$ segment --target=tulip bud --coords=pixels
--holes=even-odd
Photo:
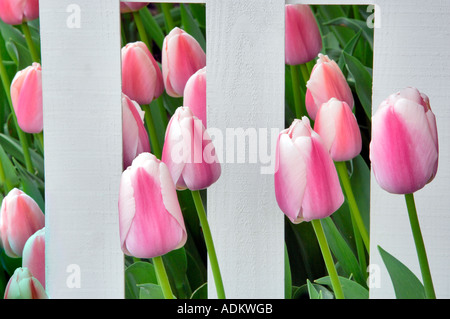
[[[199,70],[193,75],[190,78],[186,84],[184,92],[184,98],[183,102],[184,106],[188,106],[196,117],[200,119],[205,127],[207,123],[206,114],[206,67]]]
[[[150,3],[148,2],[120,2],[120,9],[121,13],[127,13],[137,11],[145,7]]]
[[[388,192],[398,194],[409,194],[421,189],[434,178],[437,172],[439,151],[438,142],[438,136],[435,116],[431,110],[428,97],[414,88],[407,88],[390,96],[381,103],[372,119],[372,140],[370,144],[370,157],[375,178],[380,186]]]
[[[344,198],[335,166],[320,136],[311,129],[308,117],[304,117],[300,120],[296,119],[288,129],[284,130],[279,134],[276,151],[275,174],[275,192],[277,201],[280,208],[293,223],[298,223],[328,217],[342,205]]]
[[[308,113],[311,119],[315,120],[318,109],[323,104],[329,101],[333,97],[341,101],[346,102],[353,110],[354,102],[351,90],[342,72],[336,62],[329,59],[326,55],[319,54],[319,58],[311,73],[310,79],[307,83],[307,89],[305,102]]]
[[[28,269],[34,278],[35,277],[45,289],[45,227],[33,234],[27,241],[23,249],[22,266]]]
[[[5,290],[4,299],[49,299],[43,287],[37,279],[33,277],[31,273],[28,269],[23,267],[24,268],[17,268],[12,276],[9,281]]]
[[[126,169],[139,154],[145,152],[150,152],[150,146],[148,134],[144,125],[144,113],[139,105],[124,94],[122,94],[122,110],[123,152],[123,168]]]
[[[122,48],[122,90],[128,97],[142,105],[145,104],[149,104],[163,93],[164,89],[161,70],[146,45],[142,42],[136,42],[134,43],[130,43]]]
[[[200,69],[206,66],[206,55],[198,42],[190,35],[183,30],[176,27],[164,38],[162,53],[162,71],[167,94],[173,97],[180,97],[183,95],[186,83],[192,75]]]
[[[122,249],[125,254],[141,258],[151,258],[163,255],[171,251],[182,247],[186,242],[187,234],[177,196],[176,190],[166,165],[150,153],[141,153],[122,174],[119,193],[119,212],[120,234]]]
[[[354,158],[361,152],[362,146],[361,133],[355,116],[346,102],[340,101],[334,98],[333,98],[319,108],[314,126],[314,130],[320,135],[323,140],[325,145],[330,152],[331,157],[335,161],[346,161]]]
[[[195,117],[189,107],[179,107],[171,119],[166,130],[165,141],[163,150],[162,159],[168,166],[177,189],[182,190],[184,189],[197,190],[205,189],[217,181],[221,173],[221,167],[215,152],[214,146],[207,132],[199,119]]]
[[[39,0],[0,0],[0,19],[7,24],[16,25],[22,24],[23,22],[35,20],[39,17]]]
[[[40,133],[43,129],[43,114],[41,65],[38,63],[33,63],[32,65],[17,73],[14,78],[11,85],[11,98],[15,113],[16,114],[19,127],[25,132],[30,133]]]
[[[286,24],[285,43],[285,62],[289,65],[296,65],[303,64],[312,60],[319,54],[322,48],[322,38],[314,14],[309,6],[310,5],[299,4],[285,5]]]
[[[21,190],[15,188],[9,192],[7,196],[3,200],[0,213],[0,236],[3,248],[6,254],[10,257],[16,258],[22,256],[24,246],[29,237],[33,235],[38,230],[43,228],[45,223],[45,218],[43,213],[35,201]]]

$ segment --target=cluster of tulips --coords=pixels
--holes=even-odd
[[[137,259],[151,259],[164,299],[175,297],[161,256],[184,246],[188,236],[177,192],[190,189],[202,228],[218,298],[225,298],[225,291],[200,191],[206,189],[220,178],[221,167],[206,129],[206,54],[195,38],[180,28],[174,26],[165,38],[161,50],[161,63],[156,61],[138,11],[149,4],[121,2],[121,12],[133,15],[140,41],[123,44],[122,53],[123,170],[118,200],[121,247],[124,253]],[[360,154],[362,146],[361,132],[354,113],[355,100],[346,78],[337,63],[322,53],[322,37],[313,12],[308,5],[286,5],[286,62],[291,68],[295,105],[295,119],[289,127],[280,133],[277,142],[274,181],[277,204],[292,223],[312,222],[336,299],[345,297],[321,221],[336,212],[347,199],[355,231],[362,240],[362,250],[369,252],[369,237],[353,193],[346,163]],[[435,117],[431,110],[428,97],[415,88],[409,87],[391,95],[381,104],[372,119],[372,140],[370,146],[370,158],[374,175],[380,186],[388,192],[406,195],[410,216],[416,215],[413,194],[435,178],[438,164],[438,141]],[[22,257],[22,267],[18,268],[8,283],[4,298],[45,298],[45,229],[44,214],[32,198],[14,187],[3,200],[0,214],[0,231],[1,245],[8,256],[14,258]],[[31,39],[30,50],[34,63],[17,74],[10,85],[3,75],[3,83],[7,89],[25,156],[27,147],[25,133],[33,134],[41,140],[43,125],[41,67]],[[38,1],[14,1],[0,0],[0,17],[5,23],[22,26],[27,38],[27,22],[38,18]],[[164,92],[171,97],[184,99],[181,104],[167,122],[163,146],[157,136],[153,108],[157,108],[161,118],[168,118],[162,96]],[[417,248],[423,251],[419,258],[427,297],[435,297],[423,243],[415,236]],[[300,88],[298,65],[306,78],[306,88]],[[305,64],[315,60],[315,64],[310,73]],[[299,90],[305,90],[305,100],[301,100]],[[421,232],[417,222],[413,227],[413,232]]]

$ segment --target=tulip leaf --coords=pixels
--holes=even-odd
[[[343,51],[345,63],[349,71],[353,76],[355,80],[355,84],[356,92],[361,103],[368,118],[371,119],[372,107],[372,76],[363,64],[359,60]]]
[[[353,192],[365,226],[367,231],[370,232],[370,170],[367,164],[361,155],[359,155],[352,160],[353,167],[353,171],[350,180]]]
[[[7,285],[7,281],[4,270],[2,269],[0,269],[0,296],[4,296],[5,289]]]
[[[154,267],[151,263],[145,262],[136,262],[129,266],[125,271],[125,299],[139,299],[140,295],[140,288],[138,285],[151,283],[156,284],[158,283]]]
[[[425,291],[423,285],[413,272],[406,267],[406,266],[393,256],[378,246],[378,250],[389,273],[394,288],[395,294],[397,299],[425,299]]]
[[[369,299],[369,291],[365,288],[356,282],[347,278],[339,276],[339,281],[341,285],[344,295],[346,299]],[[332,287],[331,281],[329,276],[328,276],[315,280],[315,283],[321,284],[330,287]]]
[[[208,299],[208,294],[207,283],[205,283],[202,285],[194,291],[190,299]]]
[[[338,5],[322,5],[317,7],[323,20],[328,21],[338,18],[345,17],[346,14],[342,7]],[[338,40],[341,46],[343,48],[347,42],[353,37],[354,31],[345,26],[337,25],[327,25],[323,21],[323,27],[327,27],[331,30]]]
[[[361,31],[359,31],[346,45],[343,50],[343,52],[345,52],[350,55],[353,55],[356,45],[358,42],[361,36]],[[345,67],[345,61],[343,55],[344,54],[341,54],[338,61],[338,64],[340,68],[343,72],[346,71],[347,71]]]
[[[322,293],[317,291],[313,285],[309,280],[307,280],[307,284],[308,292],[310,299],[322,299]]]
[[[293,295],[292,299],[310,299],[308,284],[305,284],[299,287],[294,287],[293,291]],[[311,283],[311,284],[317,292],[321,295],[321,299],[334,299],[334,296],[332,292],[325,287],[321,285],[315,283]]]
[[[181,16],[183,26],[184,30],[185,31],[196,39],[204,51],[206,52],[206,41],[204,36],[197,22],[193,17],[188,7],[187,8],[185,4],[180,4]]]
[[[3,268],[7,273],[10,276],[12,276],[15,270],[20,267],[22,266],[22,258],[14,258],[7,256],[3,248],[0,248],[0,261]]]
[[[18,186],[19,182],[19,179],[15,168],[8,156],[1,145],[0,146],[0,160],[4,173],[5,177],[5,181],[2,181],[4,185],[8,188],[8,191],[12,189],[14,187]]]
[[[160,286],[155,284],[149,283],[147,284],[142,284],[138,285],[139,291],[139,299],[165,299],[164,296],[163,292]]]
[[[361,31],[363,36],[368,43],[370,44],[371,48],[373,48],[373,29],[369,28],[366,22],[366,21],[359,20],[353,19],[346,17],[339,17],[334,19],[333,19],[324,23],[325,25],[344,26],[348,27],[356,32],[360,32]]]
[[[189,8],[193,16],[198,23],[201,28],[206,28],[206,15],[205,4],[200,4],[190,3],[189,6]]]
[[[291,299],[292,297],[292,283],[291,270],[289,262],[289,257],[286,246],[285,244],[284,254],[285,254],[284,266],[285,264],[285,299]]]
[[[192,293],[186,274],[187,270],[187,259],[186,252],[184,247],[180,248],[181,249],[174,250],[163,256],[162,256],[167,273],[174,293],[180,299],[185,299],[190,297]]]
[[[45,202],[42,194],[44,185],[34,176],[27,171],[25,169],[17,160],[13,158],[13,162],[18,172],[20,181],[22,186],[22,190],[28,195],[33,198],[43,212],[45,212]]]
[[[139,11],[140,16],[141,15],[145,30],[153,41],[154,41],[159,48],[160,49],[162,49],[163,45],[164,38],[164,34],[160,26],[157,22],[154,17],[147,8],[144,8]]]

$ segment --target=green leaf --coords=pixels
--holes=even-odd
[[[197,22],[193,17],[189,9],[185,4],[181,4],[180,6],[182,23],[183,25],[183,29],[197,40],[200,45],[205,52],[206,50],[206,41],[204,36]]]
[[[369,291],[365,288],[356,282],[347,278],[339,276],[339,280],[341,284],[344,295],[346,299],[369,299]],[[332,287],[331,281],[329,276],[315,280],[316,283],[328,286],[328,287]]]
[[[372,107],[372,76],[363,64],[359,60],[352,56],[344,52],[343,53],[344,59],[346,64],[349,71],[353,76],[355,80],[355,84],[356,92],[368,118],[371,119]]]
[[[138,285],[151,283],[153,284],[157,284],[157,279],[154,267],[151,263],[145,262],[137,262],[129,266],[125,271],[125,299],[139,299],[140,295],[140,288]]]
[[[356,32],[362,32],[362,34],[366,41],[370,44],[371,48],[373,48],[373,29],[369,28],[366,22],[364,21],[353,19],[346,17],[339,17],[326,22],[325,21],[325,25],[344,26],[348,27]]]
[[[397,299],[425,299],[425,293],[424,286],[412,271],[407,268],[404,264],[387,252],[379,246],[378,247],[379,252],[388,271],[392,281]]]
[[[6,187],[7,184],[9,189],[10,190],[15,187],[17,187],[19,183],[19,179],[15,168],[8,156],[1,145],[0,146],[0,161],[4,171],[5,175],[5,181],[3,181]]]
[[[198,23],[201,28],[206,28],[206,15],[205,4],[197,4],[191,3],[190,5],[189,3],[189,8],[193,16]]]
[[[44,213],[45,211],[45,202],[43,196],[43,190],[44,186],[42,181],[41,181],[35,176],[31,174],[13,157],[13,162],[18,172],[20,181],[22,186],[22,190],[28,195],[34,199],[39,206]]]
[[[343,52],[345,52],[350,55],[352,55],[359,40],[361,35],[361,31],[359,31],[346,45],[343,50]],[[342,53],[340,57],[339,56],[338,64],[340,68],[342,71],[346,71],[345,68],[345,61]]]
[[[320,17],[325,21],[329,21],[337,18],[346,17],[346,14],[342,6],[336,5],[322,5],[317,7],[320,13]],[[327,27],[336,37],[342,47],[344,47],[347,42],[353,37],[354,31],[346,27],[338,25],[326,25],[325,22],[321,21],[324,28]],[[324,29],[324,35],[326,35],[328,30]]]
[[[160,286],[155,284],[149,283],[148,284],[144,284],[138,285],[139,291],[139,299],[165,299],[164,296],[163,292]]]
[[[157,22],[154,17],[147,8],[143,8],[139,13],[140,13],[146,31],[150,37],[156,44],[159,48],[160,49],[162,49],[163,45],[164,37],[165,37],[161,27],[160,26]]]
[[[194,291],[191,297],[191,299],[208,299],[208,294],[207,283],[205,283],[202,285]]]
[[[190,297],[192,293],[186,274],[187,270],[187,258],[184,246],[181,249],[174,250],[163,256],[164,265],[170,281],[174,294],[180,299],[185,299]]]
[[[307,279],[307,284],[308,292],[310,299],[322,299],[322,297],[320,293],[315,289],[312,283],[308,280]]]
[[[289,262],[289,258],[286,246],[285,244],[285,250],[284,248],[285,254],[285,258],[284,262],[285,266],[285,299],[291,299],[292,297],[292,282],[291,271]]]
[[[310,297],[307,284],[305,284],[299,287],[294,287],[293,291],[293,295],[292,299],[310,299]],[[332,292],[331,292],[325,287],[321,285],[315,283],[311,283],[311,284],[317,292],[321,295],[321,299],[334,299],[334,296]]]
[[[3,268],[6,271],[9,276],[12,276],[15,270],[20,267],[22,266],[22,258],[12,258],[6,255],[3,248],[0,248],[0,261]]]
[[[365,226],[368,232],[370,231],[370,170],[366,163],[360,154],[352,160],[353,166],[353,171],[350,180],[353,192]]]

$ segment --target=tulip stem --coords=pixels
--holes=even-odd
[[[315,232],[323,257],[330,279],[336,299],[345,299],[336,269],[334,263],[324,232],[320,219],[316,220],[312,220],[311,222]]]
[[[436,299],[436,295],[434,289],[433,283],[424,243],[417,214],[415,202],[413,194],[405,194],[405,198],[407,206],[409,218],[415,244],[420,266],[426,297],[428,299]]]
[[[154,120],[151,112],[150,105],[142,105],[142,107],[145,113],[145,120],[149,134],[150,139],[153,152],[154,155],[159,159],[161,159],[162,154],[157,135],[154,124]]]
[[[135,21],[138,32],[142,42],[144,42],[149,50],[151,51],[151,48],[149,40],[147,36],[145,28],[141,17],[140,12],[133,12],[133,16]]]
[[[370,253],[370,242],[368,233],[366,229],[363,221],[357,204],[353,193],[348,173],[347,168],[345,162],[336,162],[336,168],[342,184],[353,219],[357,226],[365,246],[368,253]]]
[[[0,75],[1,79],[10,108],[13,119],[14,124],[22,147],[23,155],[24,153],[25,164],[27,171],[34,174],[34,171],[29,149],[27,138],[24,132],[20,129],[14,109],[11,98],[10,88],[11,84],[5,67],[2,59],[0,58]],[[0,56],[1,58],[1,50],[0,52]]]
[[[299,67],[296,65],[291,65],[290,68],[291,72],[292,86],[294,98],[294,102],[295,112],[296,118],[301,119],[302,117],[303,116],[307,114],[306,112],[306,108],[302,102],[301,103],[300,81],[300,76]]]
[[[163,292],[164,298],[167,299],[174,299],[174,297],[166,271],[164,265],[161,255],[157,257],[153,257],[152,259],[158,281],[159,284]]]
[[[161,6],[165,20],[167,29],[167,33],[168,33],[176,26],[170,12],[172,7],[173,6],[169,3],[162,3]]]
[[[200,221],[204,236],[209,258],[210,264],[212,271],[216,288],[217,294],[218,299],[225,299],[225,293],[221,275],[217,257],[211,233],[208,222],[207,217],[199,191],[191,191],[192,195],[197,212]]]
[[[40,62],[40,57],[33,42],[30,30],[28,25],[27,22],[23,22],[25,23],[22,23],[22,30],[24,34],[26,42],[30,52],[33,62]]]

